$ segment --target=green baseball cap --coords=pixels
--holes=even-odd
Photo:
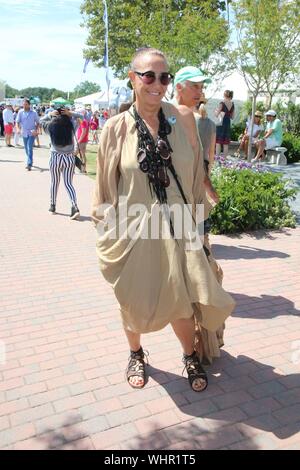
[[[188,80],[195,83],[205,82],[206,84],[211,83],[211,78],[205,75],[204,74],[201,69],[198,68],[193,66],[188,66],[181,68],[175,75],[174,81],[174,85],[185,81]]]

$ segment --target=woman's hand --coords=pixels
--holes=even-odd
[[[214,205],[218,203],[219,201],[219,196],[218,194],[212,185],[212,184],[209,178],[207,176],[204,181],[205,188],[207,195],[212,201],[214,204]]]
[[[62,115],[66,115],[70,118],[72,117],[72,113],[69,109],[65,108],[66,109],[62,109],[61,112]]]

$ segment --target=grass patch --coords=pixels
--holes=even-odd
[[[86,156],[87,158],[87,173],[91,178],[95,179],[96,175],[96,163],[97,157],[98,145],[88,145],[87,148]]]

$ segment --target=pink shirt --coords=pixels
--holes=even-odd
[[[84,118],[80,125],[77,131],[77,137],[78,141],[80,141],[84,143],[86,143],[88,142],[88,138],[89,124],[87,120],[85,119]],[[85,137],[81,140],[81,136],[82,134],[84,129],[88,129],[87,130]]]

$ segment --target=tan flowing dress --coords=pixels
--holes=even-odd
[[[194,315],[203,335],[204,348],[208,356],[218,355],[219,346],[216,335],[209,335],[221,327],[234,308],[234,300],[219,284],[202,247],[196,250],[188,248],[187,240],[136,237],[124,236],[124,228],[126,222],[125,236],[129,233],[131,226],[135,225],[140,230],[148,226],[159,205],[155,195],[151,193],[147,175],[140,170],[137,160],[138,139],[134,119],[129,110],[108,120],[101,134],[97,162],[97,174],[92,213],[93,220],[103,228],[104,232],[97,240],[97,251],[101,271],[104,277],[112,286],[119,304],[124,328],[137,333],[145,333],[158,330],[177,319],[190,318]],[[193,206],[204,201],[204,190],[203,183],[204,171],[200,153],[195,157],[193,149],[181,124],[177,109],[172,104],[164,103],[162,105],[166,118],[176,116],[176,122],[172,126],[172,131],[168,138],[173,151],[172,160],[187,200]],[[167,189],[168,205],[178,204],[183,206],[184,202],[172,175],[170,174],[170,185]],[[142,204],[147,207],[146,217],[133,212],[125,218],[119,202],[120,195],[127,198],[127,207],[131,209],[134,204]],[[109,224],[109,213],[115,207],[117,220],[123,230],[123,236],[111,236],[113,231]],[[102,204],[107,204],[108,209],[102,213]]]

